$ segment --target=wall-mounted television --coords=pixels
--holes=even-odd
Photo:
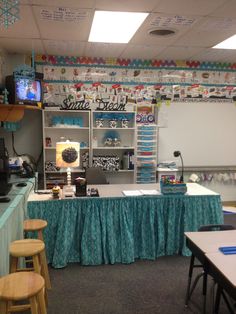
[[[36,77],[34,81],[27,79],[21,78],[23,79],[19,79],[16,81],[14,80],[14,76],[8,76],[6,77],[5,86],[8,92],[9,92],[8,96],[8,100],[9,104],[26,104],[37,105],[37,103],[42,102],[43,93],[42,90],[42,83],[40,78],[39,77],[39,73]]]

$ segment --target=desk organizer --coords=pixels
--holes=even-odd
[[[137,152],[136,161],[137,159],[136,168],[136,183],[156,183],[156,170],[157,160],[156,162],[157,156],[157,126],[154,124],[137,124]]]
[[[165,184],[161,182],[160,181],[160,185],[161,193],[165,195],[175,194],[185,194],[187,191],[187,187],[185,183],[174,184]]]

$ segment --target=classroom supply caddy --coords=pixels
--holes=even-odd
[[[162,178],[161,182],[160,180],[160,189],[162,194],[167,195],[175,195],[182,194],[182,195],[186,193],[187,191],[187,186],[185,183],[179,182],[175,180],[170,180],[165,178]]]

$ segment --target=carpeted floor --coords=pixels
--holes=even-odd
[[[94,266],[82,266],[78,264],[69,264],[65,269],[56,269],[50,268],[50,275],[52,283],[52,289],[48,294],[48,314],[194,314],[201,313],[202,305],[201,286],[199,282],[187,309],[184,305],[189,264],[190,258],[179,256],[165,256],[153,261],[149,261],[137,260],[135,263],[127,265],[122,264]],[[208,300],[207,313],[211,314],[211,288],[213,281],[209,278]],[[225,215],[225,223],[236,225],[236,215]],[[226,314],[228,313],[223,302],[221,303],[220,314]]]
[[[49,294],[49,314],[145,314],[154,314],[200,313],[200,291],[196,291],[193,297],[194,303],[191,303],[189,308],[185,310],[184,303],[185,291],[187,280],[187,275],[189,262],[189,258],[178,256],[170,256],[168,257],[162,257],[154,261],[143,261],[139,260],[132,264],[128,265],[123,264],[95,266],[81,266],[77,264],[71,264],[64,269],[59,270],[51,269],[50,273],[52,280],[53,289]]]

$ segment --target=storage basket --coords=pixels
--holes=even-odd
[[[174,194],[185,194],[187,191],[187,187],[185,183],[174,184],[165,184],[161,182],[160,185],[161,193],[165,195]]]

